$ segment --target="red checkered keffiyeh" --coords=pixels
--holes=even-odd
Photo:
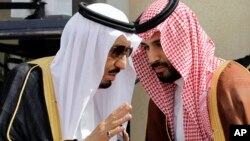
[[[161,35],[160,39],[163,50],[171,64],[174,66],[184,79],[184,85],[182,97],[183,101],[184,129],[186,140],[210,140],[212,133],[208,116],[207,101],[208,81],[210,80],[211,76],[215,70],[222,61],[214,56],[215,47],[213,42],[200,26],[195,15],[187,6],[180,2],[177,7],[170,17],[156,27],[146,32],[139,35],[141,37],[145,40],[149,39],[156,31],[160,31]],[[175,84],[164,84],[159,81],[155,73],[150,66],[145,52],[140,46],[133,55],[133,59],[136,71],[140,80],[140,81],[151,98],[165,115],[171,131],[172,138],[174,137],[173,120],[173,111]],[[142,15],[140,23],[143,23],[150,19],[160,12],[166,5],[169,2],[165,0],[155,0],[150,6]]]

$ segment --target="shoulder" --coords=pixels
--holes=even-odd
[[[9,72],[3,83],[1,87],[0,100],[0,107],[1,107],[7,111],[11,111],[15,109],[9,107],[14,104],[12,103],[16,103],[21,92],[25,85],[27,84],[27,87],[25,87],[24,93],[30,93],[34,89],[38,87],[40,87],[40,79],[41,71],[37,68],[31,72],[29,77],[28,77],[27,81],[25,81],[27,74],[32,67],[34,67],[34,65],[32,64],[23,63],[18,65]],[[24,98],[26,98],[27,95],[26,94]]]
[[[238,63],[234,61],[230,61],[228,64],[221,73],[218,80],[218,83],[221,87],[231,89],[242,88],[246,88],[250,90],[250,74],[248,70],[245,67]]]
[[[15,67],[7,74],[6,81],[9,80],[13,81],[18,80],[16,81],[20,80],[19,81],[24,79],[30,70],[30,74],[33,75],[39,75],[37,74],[41,73],[41,71],[40,67],[35,64],[22,63],[20,64]]]
[[[250,81],[250,74],[249,72],[245,67],[238,63],[234,61],[230,61],[228,64],[221,73],[220,78],[220,80],[223,80],[228,82],[229,81],[241,81],[247,79]]]
[[[29,71],[30,71],[30,74],[27,80],[27,83],[34,85],[37,83],[31,83],[34,82],[41,78],[42,73],[40,67],[35,65],[35,64],[22,63],[13,68],[7,75],[1,87],[1,93],[0,97],[4,97],[4,95],[12,95],[16,93],[21,90],[22,86]],[[33,70],[30,69],[34,68],[33,69]]]

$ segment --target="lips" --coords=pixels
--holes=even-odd
[[[108,79],[112,81],[116,79],[115,78],[117,74],[118,73],[108,73]]]
[[[155,67],[153,68],[156,73],[161,73],[167,68],[163,66],[157,66],[159,67]]]

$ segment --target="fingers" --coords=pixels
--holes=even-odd
[[[132,106],[130,104],[126,103],[124,103],[111,113],[108,117],[104,122],[105,124],[105,128],[108,134],[109,134],[109,138],[113,136],[123,132],[125,130],[123,126],[121,125],[128,121],[132,119],[132,115],[128,113],[132,110]]]
[[[111,129],[121,125],[126,122],[132,119],[132,115],[128,113],[132,110],[132,106],[126,103],[124,104],[119,107],[113,112],[112,112],[106,120],[106,123],[109,124],[109,125]]]
[[[112,112],[108,118],[120,118],[124,116],[132,110],[132,106],[130,104],[126,103],[123,104],[116,109],[116,110]]]
[[[111,137],[112,137],[118,134],[123,132],[125,130],[123,126],[119,126],[111,130],[109,130],[110,135],[108,136]]]
[[[123,116],[129,112],[131,112],[132,108],[132,106],[130,104],[126,103],[123,104],[117,108],[114,112],[117,114],[118,118],[122,117]]]
[[[112,121],[110,125],[112,129],[113,128],[114,128],[121,125],[126,122],[132,119],[132,115],[130,114],[128,114],[123,117],[119,119]]]
[[[98,125],[91,133],[86,139],[86,140],[89,139],[99,141],[109,140],[109,139],[118,134],[122,134],[125,130],[125,128],[121,125],[128,121],[132,118],[132,115],[128,113],[132,110],[132,106],[130,104],[126,103],[124,103],[111,113],[105,120],[101,121]],[[125,133],[125,138],[123,137],[124,139],[129,137]]]
[[[117,128],[110,131],[109,130],[110,135],[109,136],[110,138],[116,135],[117,135],[117,141],[129,141],[129,136],[125,129],[121,126],[119,127],[117,127]]]
[[[123,137],[124,141],[129,141],[129,135],[128,134],[124,129],[123,133]]]

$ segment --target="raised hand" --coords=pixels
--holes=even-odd
[[[130,104],[126,103],[124,103],[115,110],[103,121],[97,126],[94,130],[84,141],[107,141],[114,136],[118,134],[123,134],[123,137],[125,141],[129,141],[129,138],[127,133],[126,132],[124,127],[120,125],[132,119],[132,115],[128,113],[132,110],[132,106]]]

